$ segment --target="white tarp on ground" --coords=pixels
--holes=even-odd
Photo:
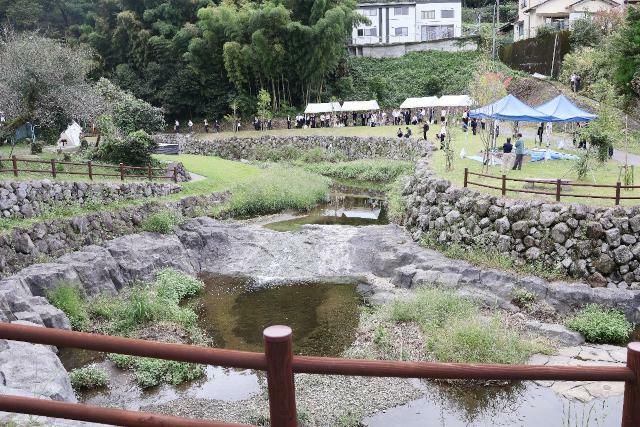
[[[308,104],[303,114],[314,114],[325,113],[340,112],[341,110],[340,104],[337,102],[333,102],[329,103],[312,103]]]
[[[403,109],[426,108],[432,107],[437,105],[438,98],[434,96],[429,97],[413,98],[408,98],[401,104],[400,108]]]
[[[342,111],[345,112],[368,111],[379,110],[379,106],[376,100],[371,100],[367,101],[347,101],[343,103],[342,107]]]
[[[437,100],[437,106],[444,107],[470,107],[473,103],[471,97],[467,95],[444,95]]]
[[[80,136],[82,132],[82,128],[77,122],[73,121],[73,122],[65,131],[61,133],[58,141],[58,145],[66,147],[73,146],[73,147],[80,146]]]

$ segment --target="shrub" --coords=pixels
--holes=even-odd
[[[38,140],[31,143],[31,154],[41,154],[43,151],[43,142]]]
[[[427,336],[427,347],[433,354],[438,361],[458,363],[484,363],[515,364],[524,363],[533,353],[549,353],[549,346],[541,341],[529,341],[521,338],[519,332],[507,329],[497,317],[487,321],[476,318],[459,318],[446,322],[440,330]]]
[[[377,160],[359,160],[347,162],[334,163],[326,162],[309,164],[304,166],[307,171],[341,179],[351,179],[363,181],[388,182],[393,180],[402,174],[409,173],[413,167],[412,162],[393,160]]]
[[[528,306],[533,303],[536,299],[536,295],[534,293],[527,290],[523,288],[516,288],[512,293],[512,300],[517,307],[523,308]]]
[[[172,210],[164,209],[149,216],[142,224],[142,228],[144,231],[165,234],[172,232],[173,228],[183,222],[182,216],[178,213]]]
[[[633,330],[632,324],[628,322],[624,314],[618,310],[605,308],[596,304],[589,304],[566,322],[567,326],[571,329],[583,334],[588,342],[599,343],[624,344]]]
[[[188,363],[148,358],[114,354],[109,354],[108,357],[119,369],[130,369],[134,371],[136,381],[141,387],[146,388],[153,387],[165,383],[169,383],[175,385],[198,378],[204,374],[204,369],[201,365]]]
[[[104,134],[104,140],[93,154],[94,159],[113,164],[117,164],[121,163],[131,166],[145,166],[152,163],[152,154],[157,145],[149,135],[142,130],[139,130],[122,137],[119,132],[113,131]]]
[[[286,145],[273,148],[269,145],[263,144],[264,145],[259,145],[253,150],[252,160],[273,162],[290,161],[298,160],[302,155],[302,151],[296,147],[290,145]]]
[[[72,370],[69,375],[71,383],[74,389],[78,390],[81,389],[90,389],[104,387],[108,385],[109,379],[107,372],[105,370],[93,365],[89,365],[84,367]]]
[[[323,177],[292,167],[276,166],[265,170],[261,174],[251,177],[232,187],[232,197],[225,209],[226,212],[232,215],[242,217],[274,213],[289,209],[301,211],[312,209],[319,201],[326,200],[329,190],[330,181]]]
[[[194,277],[171,268],[165,268],[158,273],[156,277],[156,292],[160,298],[167,299],[177,303],[186,297],[195,295],[204,288],[204,283],[200,280]]]
[[[51,291],[48,295],[49,302],[56,307],[64,312],[70,321],[72,329],[77,330],[84,330],[88,327],[89,319],[86,309],[79,290],[76,286],[65,284],[61,284]]]

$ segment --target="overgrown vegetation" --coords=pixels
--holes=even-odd
[[[377,159],[366,159],[347,162],[333,163],[324,162],[320,163],[311,163],[304,166],[304,169],[311,172],[340,179],[349,179],[361,181],[386,182],[392,181],[402,174],[406,174],[412,171],[413,167],[413,163],[408,161]]]
[[[475,363],[499,363],[512,364],[523,363],[534,353],[548,353],[551,349],[550,344],[544,340],[524,337],[517,330],[507,327],[498,315],[488,318],[482,316],[477,303],[457,295],[451,291],[434,288],[422,288],[412,298],[393,302],[390,313],[390,319],[395,322],[415,322],[419,324],[424,334],[426,348],[436,360],[444,362]]]
[[[633,326],[620,311],[595,304],[590,304],[581,310],[573,317],[567,320],[567,326],[572,329],[584,335],[587,342],[598,343],[621,344],[625,344],[632,332]]]
[[[109,378],[107,373],[105,370],[94,365],[89,365],[84,367],[75,369],[70,372],[69,375],[72,387],[76,390],[87,389],[91,389],[105,387],[109,384]]]
[[[505,256],[497,250],[472,244],[463,245],[459,243],[451,242],[439,242],[437,237],[433,232],[424,233],[420,241],[421,245],[428,248],[437,250],[447,257],[455,259],[462,259],[479,266],[504,270],[515,271],[521,274],[532,274],[550,280],[566,279],[567,278],[557,266],[547,266],[539,261],[529,262],[523,265],[517,264],[511,257]]]
[[[185,220],[179,212],[169,209],[164,209],[151,215],[141,224],[144,231],[165,234],[170,233],[174,227],[182,223]]]
[[[200,292],[205,286],[200,280],[171,268],[167,268],[159,271],[153,283],[139,284],[122,290],[118,296],[105,295],[85,300],[81,298],[78,289],[71,286],[59,286],[49,296],[51,302],[62,310],[72,321],[73,328],[111,335],[151,338],[157,333],[164,340],[200,345],[206,344],[207,340],[204,334],[195,324],[197,316],[193,309],[180,306],[181,301]],[[176,384],[197,378],[205,372],[202,366],[186,363],[119,355],[109,355],[110,359],[119,367],[133,370],[138,384],[143,387],[151,387],[165,382]],[[78,382],[99,378],[92,369],[78,372]],[[170,338],[164,337],[165,331],[176,331],[171,339],[171,332],[166,332]]]
[[[402,224],[407,213],[407,206],[405,198],[403,194],[405,188],[409,177],[408,175],[400,175],[392,182],[387,187],[387,207],[388,209],[387,214],[390,221],[398,224]]]
[[[232,188],[232,198],[224,208],[225,213],[238,217],[244,217],[274,213],[289,209],[301,211],[309,210],[328,197],[330,179],[293,167],[281,166],[271,166],[258,175],[250,177],[244,181],[237,184]]]

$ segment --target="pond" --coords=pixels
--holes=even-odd
[[[389,223],[386,210],[384,193],[380,187],[370,183],[359,183],[349,182],[336,184],[332,188],[328,201],[317,206],[305,215],[292,219],[268,224],[264,227],[277,231],[296,231],[303,225],[309,224],[328,225],[349,225],[353,226],[376,225],[383,225]]]

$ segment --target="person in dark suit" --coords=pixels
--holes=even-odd
[[[429,126],[428,122],[425,122],[423,125],[423,137],[426,142],[427,139],[427,133],[429,130]]]

